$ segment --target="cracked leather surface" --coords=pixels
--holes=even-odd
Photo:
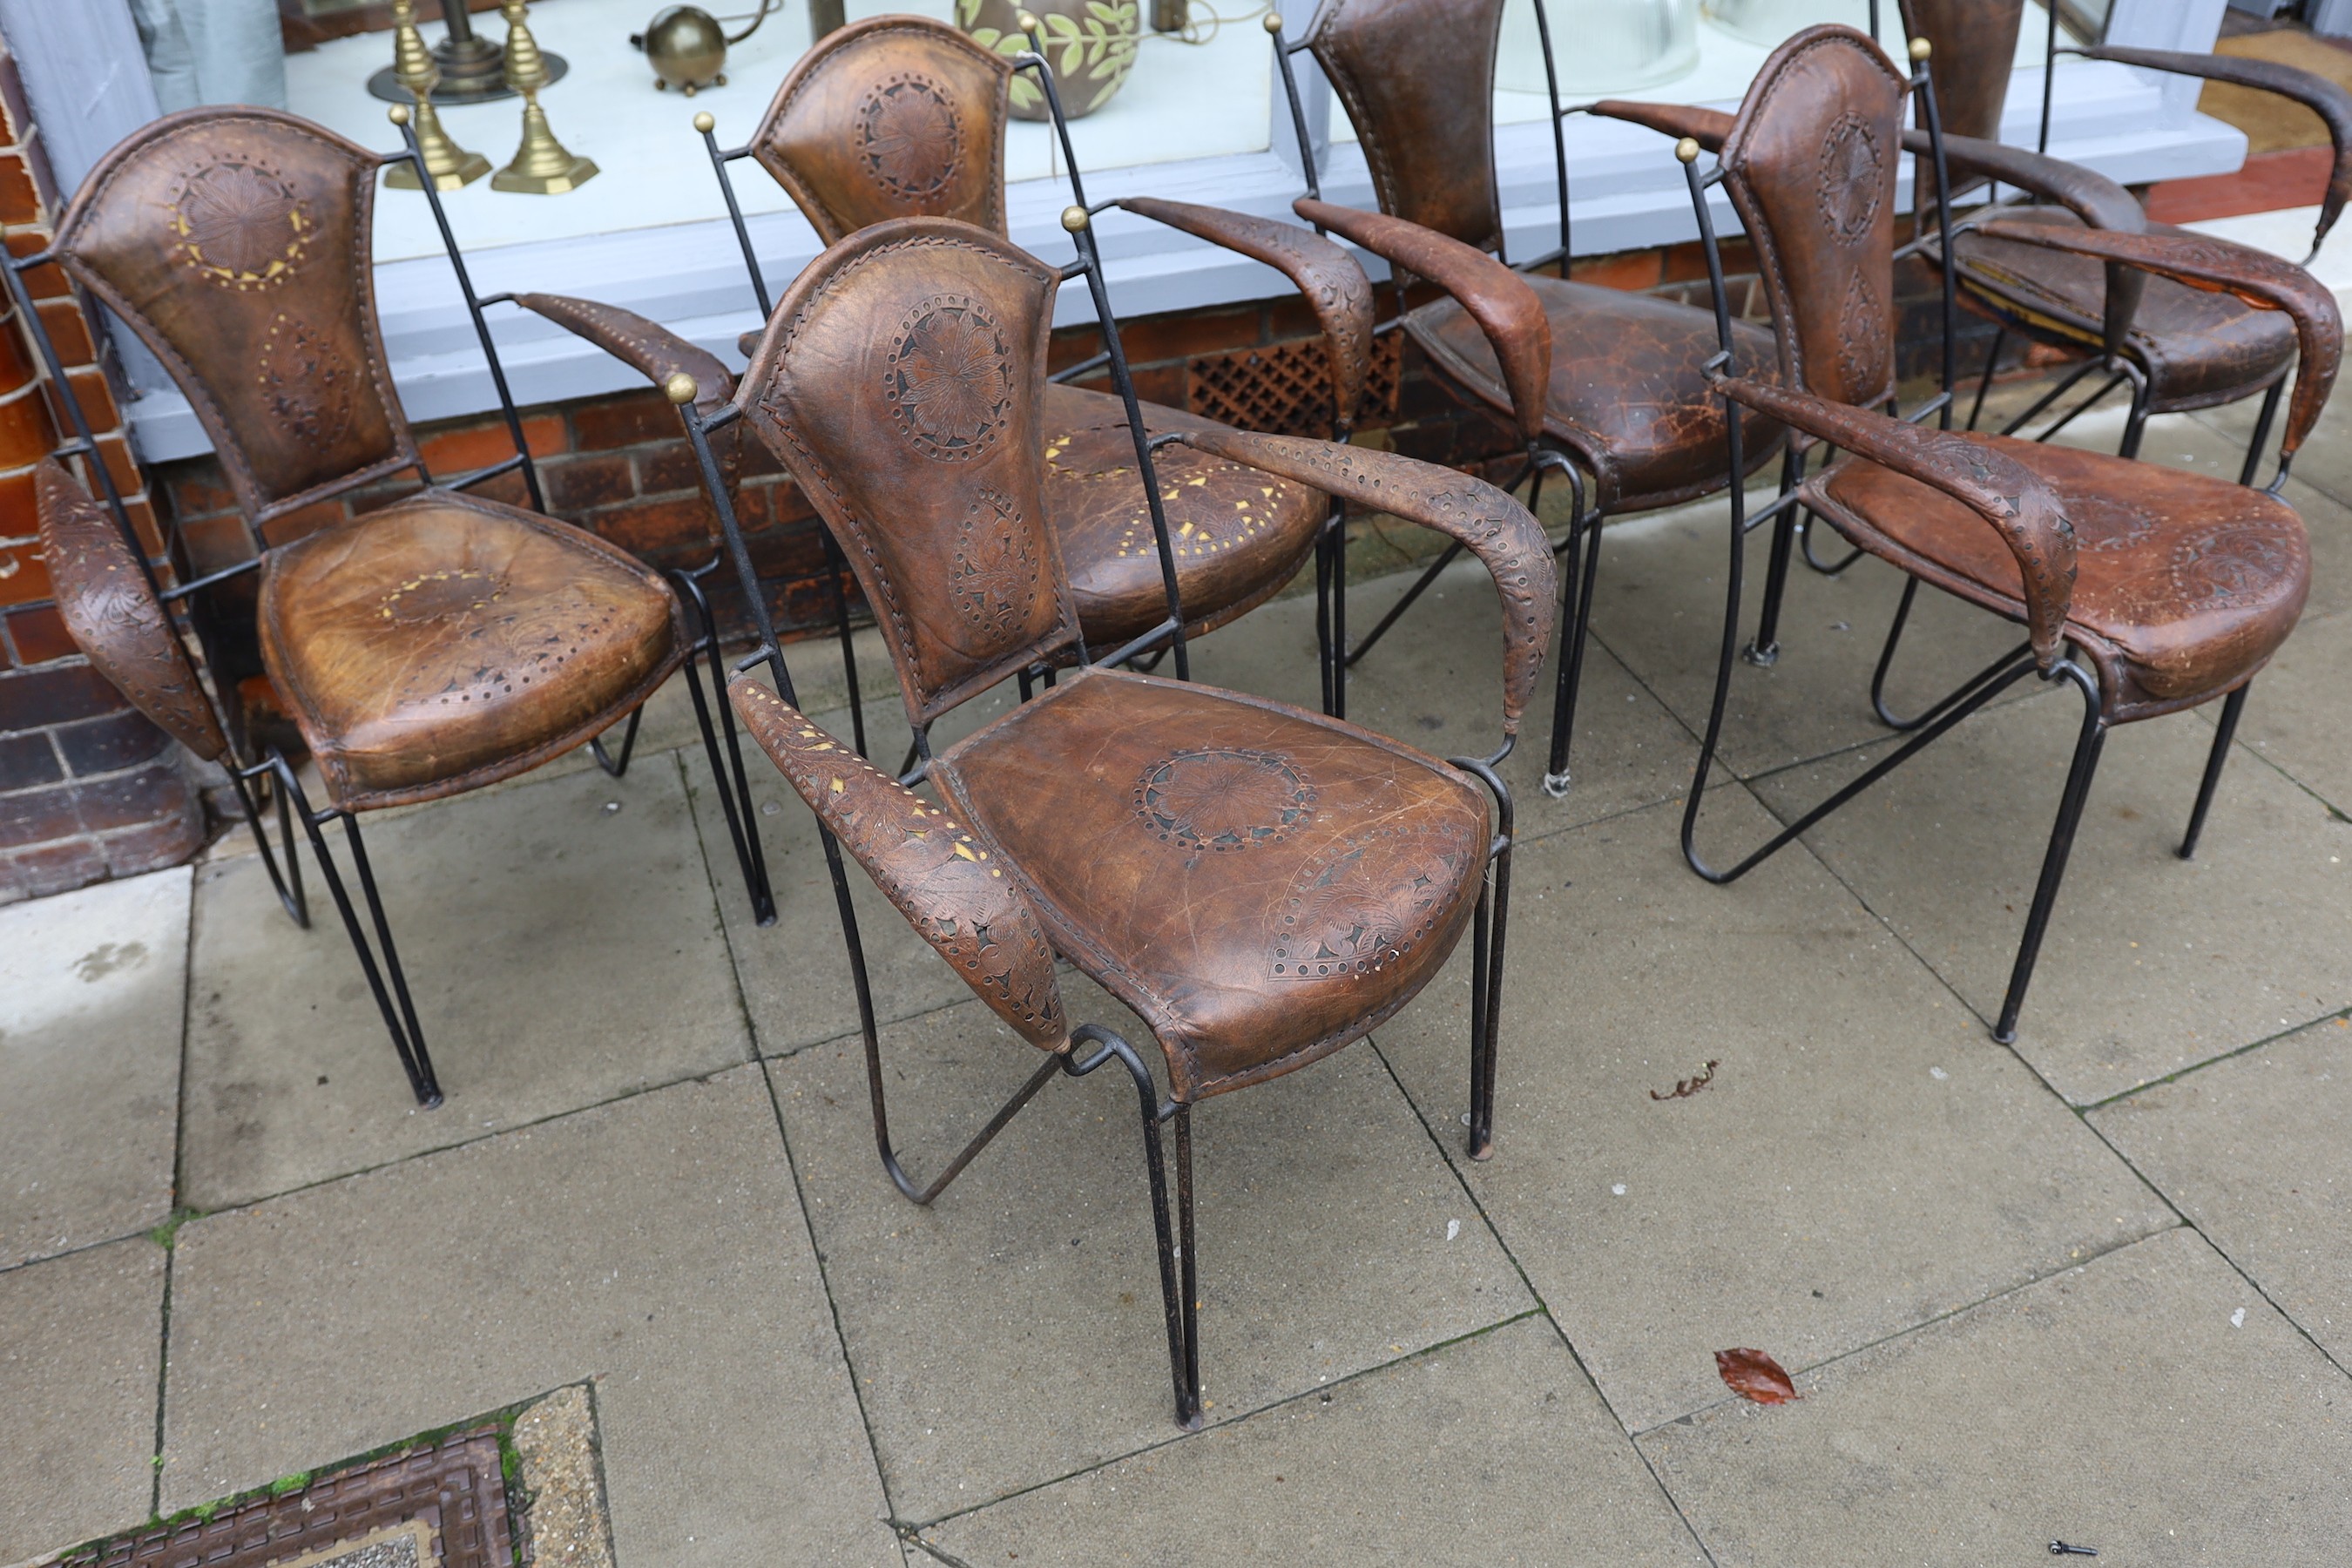
[[[1493,148],[1494,63],[1503,10],[1503,0],[1328,0],[1318,10],[1306,41],[1358,132],[1381,210],[1483,252],[1501,244],[1502,227]]]

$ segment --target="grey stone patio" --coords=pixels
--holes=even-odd
[[[753,789],[782,918],[752,925],[680,690],[664,692],[625,780],[571,758],[501,789],[397,815],[371,837],[449,1100],[415,1110],[339,928],[294,931],[234,839],[194,868],[0,911],[0,1563],[18,1561],[575,1384],[593,1387],[615,1557],[628,1568],[694,1563],[2026,1563],[2061,1537],[2121,1563],[2340,1562],[2352,1508],[2352,414],[2333,414],[2289,489],[2312,527],[2321,577],[2311,615],[2255,690],[2200,858],[2174,856],[2212,726],[2201,713],[2126,729],[2112,742],[2017,1046],[1988,1037],[2079,713],[2074,696],[2029,683],[1779,859],[1727,889],[1691,876],[1675,842],[1721,605],[1719,504],[1612,528],[1568,798],[1538,790],[1544,721],[1509,766],[1521,826],[1495,1160],[1465,1161],[1466,985],[1458,964],[1370,1042],[1199,1115],[1205,1430],[1174,1430],[1131,1097],[1104,1079],[1055,1085],[933,1209],[906,1205],[877,1170],[832,902],[808,813],[763,763]],[[1898,583],[1872,563],[1793,581],[1778,668],[1742,670],[1701,842],[1725,856],[1878,753],[1865,684]],[[900,1142],[926,1172],[1034,1060],[860,882]],[[1441,754],[1479,747],[1498,716],[1497,614],[1482,577],[1457,568],[1356,673],[1351,716]],[[1311,701],[1311,605],[1290,598],[1201,645],[1205,679]],[[1927,605],[1895,682],[1906,706],[2008,644],[2008,629],[1950,605]],[[2160,420],[2148,456],[2234,473],[2244,417]],[[1762,1348],[1794,1373],[1801,1401],[1767,1408],[1729,1395],[1713,1352]],[[874,750],[896,757],[906,724],[869,643]],[[832,658],[795,648],[823,721],[847,733]],[[1073,1013],[1133,1027],[1116,1004],[1073,978]],[[1404,586],[1391,576],[1360,585],[1359,626]],[[1659,1098],[1715,1064],[1703,1092]]]

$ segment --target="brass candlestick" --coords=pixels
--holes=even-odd
[[[549,79],[543,58],[527,25],[525,0],[501,0],[500,12],[509,25],[504,52],[505,84],[520,93],[524,100],[522,141],[514,158],[491,179],[494,190],[536,194],[562,194],[577,188],[599,173],[595,163],[570,153],[553,135],[536,95]]]
[[[426,169],[438,190],[455,191],[490,172],[487,157],[460,148],[443,129],[430,98],[439,70],[415,24],[414,0],[394,0],[395,73],[415,101],[412,111],[415,138]],[[404,160],[386,169],[385,184],[388,188],[416,190],[423,186],[415,163]]]

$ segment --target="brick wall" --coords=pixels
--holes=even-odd
[[[66,393],[41,373],[28,336],[12,307],[0,321],[0,903],[178,863],[202,844],[204,818],[178,749],[79,656],[55,608],[37,536],[30,469],[58,444]],[[152,550],[159,550],[155,519],[130,450],[90,319],[58,268],[50,266],[27,276],[29,290],[66,366],[70,385]],[[11,59],[0,47],[0,216],[12,254],[30,255],[47,246],[59,204]]]

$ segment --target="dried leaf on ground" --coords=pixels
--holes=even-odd
[[[1769,1405],[1793,1401],[1802,1397],[1795,1390],[1790,1374],[1768,1352],[1754,1349],[1734,1349],[1716,1352],[1718,1373],[1726,1385],[1738,1394],[1755,1403]]]

